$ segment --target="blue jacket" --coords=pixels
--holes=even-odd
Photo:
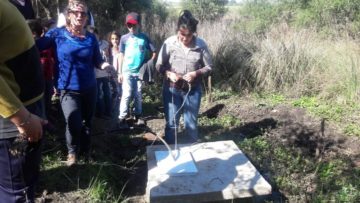
[[[95,73],[94,72],[94,67],[99,68],[103,61],[101,54],[100,54],[98,42],[94,34],[87,32],[85,38],[79,38],[71,35],[71,33],[64,27],[59,28],[55,28],[46,33],[43,45],[37,45],[41,48],[49,48],[49,46],[55,47],[56,53],[56,66],[54,76],[55,86],[61,90],[75,90],[77,91],[86,90],[96,85]]]

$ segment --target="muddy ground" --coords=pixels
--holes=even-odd
[[[241,120],[242,125],[234,128],[223,129],[210,126],[200,126],[201,139],[204,141],[213,139],[219,134],[228,134],[218,139],[232,139],[237,141],[258,136],[265,136],[270,137],[273,145],[281,144],[291,146],[305,154],[319,160],[330,159],[335,156],[341,156],[346,158],[351,161],[353,167],[360,167],[360,141],[359,137],[352,137],[344,136],[337,128],[336,124],[323,119],[311,116],[303,109],[285,105],[269,106],[266,104],[256,103],[247,97],[224,103],[219,102],[206,105],[201,109],[201,116],[212,118],[230,114]],[[124,190],[123,195],[127,202],[143,202],[143,196],[145,193],[147,178],[147,171],[146,160],[140,159],[134,161],[129,164],[129,160],[133,160],[136,157],[144,155],[146,146],[153,144],[160,144],[157,142],[153,143],[154,134],[162,136],[164,127],[164,122],[160,108],[156,108],[157,110],[145,116],[147,123],[147,127],[138,127],[129,131],[117,131],[115,120],[95,119],[93,142],[94,162],[101,161],[101,157],[97,156],[96,153],[104,154],[108,154],[116,164],[120,165],[124,163],[128,169],[122,169],[119,166],[119,173],[125,173],[128,181]],[[84,202],[84,194],[69,190],[64,187],[57,189],[55,185],[52,188],[46,187],[46,183],[40,181],[38,202]],[[286,199],[286,191],[282,191],[278,188],[276,192]],[[266,169],[258,169],[265,177],[268,176]],[[311,191],[312,185],[306,185],[307,189]],[[57,142],[65,142],[59,136]],[[180,142],[186,142],[186,139],[180,138]],[[49,141],[45,143],[45,149],[51,148],[46,145]],[[298,177],[299,181],[305,177]],[[58,127],[63,127],[59,122]],[[128,160],[127,164],[122,160]],[[59,154],[65,159],[63,154]],[[129,139],[121,139],[125,137]],[[48,172],[42,172],[48,174]]]

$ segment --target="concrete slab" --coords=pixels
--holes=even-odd
[[[184,150],[172,150],[171,152],[167,151],[155,151],[155,156],[157,163],[157,167],[161,170],[161,174],[167,174],[171,176],[192,175],[198,172],[194,161],[192,157],[190,152],[184,152]]]
[[[162,145],[147,146],[148,179],[146,193],[149,202],[169,202],[174,203],[179,202],[183,203],[225,200],[267,195],[271,194],[272,189],[270,184],[265,180],[233,141],[219,141],[215,142],[200,143],[193,145],[178,145],[180,150],[186,152],[191,152],[193,158],[198,169],[198,173],[192,175],[172,176],[165,174],[161,168],[157,164],[155,156],[155,151],[165,151],[166,147]]]

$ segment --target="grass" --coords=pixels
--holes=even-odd
[[[129,135],[125,136],[121,134],[114,134],[110,135],[97,135],[92,138],[95,160],[87,163],[80,157],[78,164],[70,168],[66,166],[63,160],[66,156],[65,144],[63,139],[46,139],[44,145],[43,161],[41,168],[41,176],[39,186],[39,191],[46,191],[50,194],[58,193],[66,195],[55,196],[54,201],[63,202],[79,199],[89,202],[122,202],[127,198],[124,194],[129,178],[139,166],[144,164],[144,149],[138,148],[131,149],[131,145]],[[64,136],[60,131],[58,136]]]
[[[303,96],[314,97],[320,97],[326,100],[331,100],[341,104],[346,104],[350,102],[358,102],[359,94],[360,56],[359,52],[360,48],[357,40],[350,37],[346,37],[346,33],[338,33],[338,35],[320,35],[316,28],[294,28],[285,23],[274,24],[268,31],[262,34],[249,34],[240,26],[237,18],[231,19],[226,18],[222,21],[210,22],[202,22],[199,26],[198,35],[205,40],[213,54],[214,63],[213,82],[217,88],[224,92],[232,91],[239,92],[274,92],[299,97]]]
[[[237,143],[239,147],[248,157],[255,166],[272,185],[275,191],[280,190],[287,197],[289,202],[356,202],[360,199],[359,185],[360,187],[359,169],[353,168],[347,156],[338,154],[332,157],[314,156],[307,150],[305,150],[295,144],[288,144],[271,136],[271,131],[263,130],[253,131],[254,134],[243,134],[242,128],[248,124],[243,120],[230,127],[226,124],[230,122],[222,122],[221,118],[211,119],[202,118],[199,122],[202,127],[216,125],[217,129],[211,129],[205,140],[210,141],[232,139]],[[315,117],[325,118],[341,127],[347,126],[338,121],[343,121],[347,119],[348,115],[355,112],[350,108],[355,108],[356,106],[347,107],[339,105],[330,105],[328,101],[324,101],[315,97],[302,97],[297,99],[279,94],[267,93],[255,94],[249,98],[251,103],[256,106],[256,103],[263,104],[267,107],[275,108],[279,105],[286,105],[306,109],[308,113]],[[230,99],[232,104],[241,103],[239,98],[233,95],[231,97],[217,100],[216,103],[227,103]],[[355,124],[350,127],[345,127],[348,136],[353,136],[358,128]],[[265,108],[261,104],[258,108]],[[288,136],[281,139],[290,139]]]
[[[358,112],[358,105],[351,106],[353,105],[344,105],[336,103],[330,101],[326,101],[320,100],[314,97],[303,97],[293,101],[292,104],[297,107],[305,108],[311,113],[317,116],[322,118],[336,123],[340,128],[344,134],[351,136],[360,136],[360,124],[355,118],[358,116],[354,115]]]
[[[358,119],[358,115],[360,108],[358,104],[349,104],[345,105],[332,100],[325,100],[324,98],[312,96],[304,96],[297,98],[292,97],[288,97],[282,94],[276,93],[256,93],[251,97],[257,100],[260,105],[275,106],[281,104],[292,105],[292,106],[305,109],[312,115],[334,123],[338,126],[341,131],[346,135],[351,136],[360,136],[360,123]]]
[[[272,129],[267,127],[260,127],[247,130],[249,122],[235,112],[230,112],[225,107],[216,118],[208,118],[204,116],[199,118],[199,125],[201,134],[206,135],[202,141],[233,140],[246,155],[260,172],[271,184],[275,191],[280,191],[291,202],[301,201],[316,202],[355,202],[360,198],[359,187],[360,170],[352,167],[349,159],[345,156],[321,157],[317,157],[295,144],[290,144],[282,140],[290,137],[276,138],[272,135]],[[64,193],[71,193],[74,198],[81,198],[89,202],[124,202],[127,198],[125,190],[130,186],[129,179],[135,172],[140,164],[144,164],[146,159],[144,150],[140,148],[131,148],[131,137],[139,132],[135,132],[130,135],[101,135],[94,137],[93,141],[96,152],[97,161],[85,165],[81,160],[78,166],[70,168],[66,167],[60,162],[65,155],[65,148],[62,144],[59,148],[59,141],[54,137],[49,137],[43,157],[41,185],[40,191],[46,189],[49,194],[57,192]],[[230,107],[234,106],[241,106],[235,108],[246,108],[242,105],[246,103],[254,105],[257,109],[276,108],[280,105],[287,105],[296,108],[305,108],[316,117],[328,116],[327,119],[337,122],[337,118],[344,120],[347,114],[343,112],[351,113],[351,108],[356,108],[356,104],[338,111],[334,108],[323,108],[330,105],[322,100],[315,97],[302,97],[298,98],[288,97],[279,93],[265,93],[242,97],[229,92],[225,93],[216,89],[214,93],[215,103],[223,103]],[[348,135],[357,133],[356,126],[346,127]],[[145,93],[146,97],[151,98],[158,94],[153,92]],[[153,104],[147,104],[150,109],[158,102],[157,98]],[[255,104],[265,104],[259,106]]]
[[[351,136],[359,136],[360,138],[360,126],[356,124],[352,123],[348,123],[350,124],[346,124],[344,128],[344,133]]]
[[[103,166],[100,166],[100,168],[96,176],[91,179],[88,187],[85,192],[90,202],[119,202],[124,199],[125,199],[122,195],[123,191],[127,185],[127,182],[123,185],[119,195],[114,195],[112,190],[109,184],[106,180],[107,179],[100,176],[104,174],[102,172]]]
[[[229,128],[239,126],[241,123],[241,121],[236,117],[232,115],[226,114],[228,115],[222,115],[221,117],[215,118],[211,118],[203,117],[199,118],[199,125],[208,126],[221,126],[221,128]]]
[[[256,163],[260,163],[258,167],[265,171],[269,171],[274,174],[273,185],[275,185],[282,190],[286,190],[289,197],[294,198],[303,194],[307,195],[309,199],[325,201],[323,200],[333,200],[337,202],[346,200],[348,202],[355,202],[356,198],[360,198],[359,193],[353,185],[359,183],[359,180],[352,180],[350,179],[357,177],[350,174],[345,174],[349,168],[349,164],[341,160],[333,160],[329,162],[319,162],[314,164],[309,156],[308,158],[302,154],[294,154],[293,150],[285,146],[275,146],[268,143],[270,147],[264,147],[264,141],[258,141],[263,138],[255,138],[255,141],[247,141],[240,144],[240,148],[249,153],[251,157],[258,157],[252,160]],[[313,190],[310,195],[303,186],[309,184],[309,182],[313,182],[313,184],[318,184],[318,187]],[[315,174],[316,178],[312,180],[307,178],[309,178],[309,174]],[[304,178],[303,182],[299,182],[299,176]],[[253,149],[261,149],[262,153]],[[272,154],[269,159],[268,154]],[[271,162],[269,164],[265,162]]]

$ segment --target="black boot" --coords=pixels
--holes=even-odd
[[[121,129],[129,129],[129,126],[126,120],[124,119],[120,119],[118,123],[118,128]]]

